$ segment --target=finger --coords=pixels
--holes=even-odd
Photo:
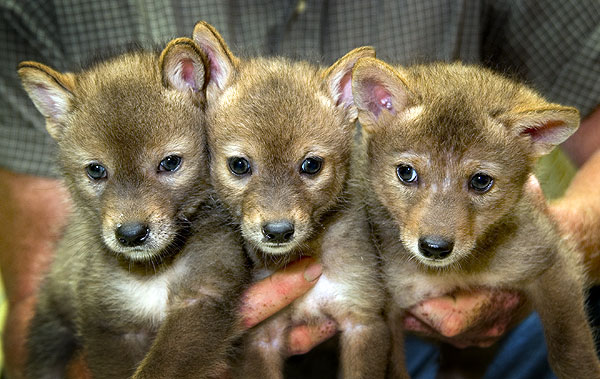
[[[437,331],[442,339],[447,339],[456,346],[489,345],[503,335],[515,317],[519,315],[517,309],[524,304],[524,298],[519,292],[515,291],[487,289],[480,289],[475,292],[458,291],[456,295],[444,297],[425,302],[422,307],[411,310],[414,312],[418,311],[420,318],[427,321],[427,326],[430,326]]]
[[[459,292],[455,295],[451,296],[449,295],[426,300],[411,309],[411,313],[420,320],[441,334],[446,337],[454,337],[464,332],[472,323],[474,319],[477,319],[481,311],[482,305],[488,301],[490,295],[488,291],[483,290],[475,292]]]
[[[505,332],[506,331],[507,323],[501,322],[497,322],[489,328],[483,333],[481,335],[482,338],[496,339],[502,336]]]
[[[407,313],[403,319],[403,323],[404,329],[416,334],[422,335],[426,336],[439,338],[440,337],[439,333],[421,320],[410,313]]]
[[[442,340],[459,348],[464,348],[473,346],[484,347],[489,347],[499,339],[503,335],[506,330],[506,325],[495,324],[488,329],[481,333],[468,333],[463,335],[448,337],[444,336],[414,316],[409,313],[404,317],[404,328],[409,331],[418,335],[430,337]]]
[[[329,320],[317,326],[300,325],[293,328],[288,336],[288,353],[291,355],[297,355],[306,353],[319,344],[333,336],[337,331],[337,326],[335,322],[331,320]]]
[[[499,340],[504,334],[507,328],[505,323],[500,322],[495,324],[488,328],[483,328],[479,330],[470,330],[467,332],[460,335],[447,338],[442,337],[443,340],[452,345],[458,348],[464,348],[476,346],[479,347],[489,347]]]
[[[481,341],[476,344],[473,344],[476,346],[482,348],[487,348],[491,346],[498,341],[499,337],[495,337],[490,339]],[[469,347],[474,345],[466,345],[468,346],[462,347],[464,348]]]
[[[437,331],[425,324],[415,317],[408,315],[404,320],[405,329],[417,335],[436,339],[452,345],[458,348],[464,348],[476,346],[479,347],[488,347],[494,344],[502,336],[503,332],[498,328],[492,328],[483,334],[481,335],[462,335],[451,337],[446,337],[442,335]]]
[[[249,288],[243,296],[241,309],[243,325],[247,328],[254,326],[280,310],[302,295],[315,284],[322,272],[322,265],[311,258],[304,258],[280,270],[269,277],[262,280],[256,283]]]

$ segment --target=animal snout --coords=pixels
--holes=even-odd
[[[262,226],[262,232],[267,242],[276,243],[282,243],[289,242],[293,238],[294,234],[294,225],[288,221],[277,221],[267,223]]]
[[[142,245],[148,237],[150,230],[147,225],[137,222],[130,222],[118,226],[115,232],[116,237],[120,244],[127,247],[133,247]]]
[[[425,237],[421,237],[419,240],[419,250],[422,255],[427,258],[439,260],[444,259],[450,255],[453,249],[454,245],[454,241],[442,237],[436,236],[429,236]]]

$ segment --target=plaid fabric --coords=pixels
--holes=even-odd
[[[600,2],[596,0],[472,0],[411,0],[387,1],[345,0],[180,0],[52,0],[0,0],[0,166],[19,172],[52,176],[54,144],[44,129],[44,122],[22,89],[15,70],[17,63],[23,60],[37,60],[62,71],[78,67],[100,51],[133,43],[162,44],[172,37],[190,34],[196,21],[203,19],[214,25],[223,35],[235,52],[249,54],[279,54],[303,58],[321,58],[323,63],[330,63],[354,47],[367,44],[376,47],[379,57],[404,64],[437,60],[478,62],[518,76],[537,88],[551,100],[578,107],[585,117],[600,103]]]

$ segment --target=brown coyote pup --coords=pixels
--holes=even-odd
[[[341,361],[343,378],[383,378],[388,353],[388,332],[383,317],[383,296],[377,268],[377,262],[369,236],[364,212],[353,200],[354,195],[349,181],[351,152],[356,129],[356,114],[350,86],[351,69],[358,58],[374,56],[373,48],[366,47],[355,49],[326,69],[281,58],[239,59],[233,55],[219,34],[212,26],[202,22],[195,27],[194,40],[207,53],[211,69],[208,87],[207,127],[211,162],[211,177],[217,192],[240,229],[256,268],[254,278],[261,278],[303,256],[315,256],[323,265],[323,273],[315,287],[285,310],[255,328],[248,337],[237,376],[245,378],[277,378],[282,376],[283,355],[286,350],[287,325],[296,324],[317,324],[332,318],[341,332]]]
[[[241,244],[226,225],[226,220],[211,203],[204,126],[206,57],[191,39],[182,39],[171,41],[162,52],[129,52],[100,63],[79,73],[60,73],[40,63],[22,61],[18,70],[24,86],[39,111],[46,117],[48,131],[58,143],[59,164],[74,205],[74,211],[56,251],[56,257],[42,286],[28,338],[28,375],[32,378],[64,378],[66,365],[76,350],[84,350],[93,378],[157,377],[210,377],[223,369],[232,339],[238,335],[237,307],[243,286],[250,278]],[[149,352],[136,374],[136,368]]]
[[[389,315],[391,325],[399,325],[403,311],[427,298],[447,294],[458,288],[488,287],[523,291],[543,322],[552,368],[560,378],[600,378],[600,370],[584,308],[584,281],[577,254],[558,234],[551,220],[534,206],[531,195],[523,190],[537,158],[549,152],[578,128],[579,115],[576,109],[547,102],[532,90],[483,68],[456,63],[394,68],[377,59],[367,58],[358,61],[353,73],[353,92],[364,134],[365,174],[368,182],[369,212],[382,252],[385,280],[392,297]],[[402,352],[395,348],[394,361],[402,367]]]

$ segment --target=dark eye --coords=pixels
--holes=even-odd
[[[475,191],[481,193],[487,192],[492,187],[493,183],[493,179],[491,176],[481,173],[475,173],[471,178],[469,182],[469,187]]]
[[[93,164],[89,164],[86,168],[86,171],[89,178],[93,180],[98,180],[103,179],[107,177],[107,173],[105,168],[101,165],[97,163],[91,163]]]
[[[241,175],[245,175],[251,172],[251,168],[250,164],[247,159],[239,157],[233,157],[228,159],[228,164],[230,169],[233,174],[241,176]]]
[[[318,173],[321,169],[323,160],[321,158],[317,157],[309,157],[304,160],[301,165],[300,169],[301,173],[304,173],[310,175],[314,175]]]
[[[418,175],[415,169],[411,166],[402,164],[397,167],[397,175],[398,177],[403,183],[408,184],[412,184],[416,183],[418,179]]]
[[[178,170],[181,165],[182,159],[182,158],[176,155],[170,155],[163,159],[160,163],[158,169],[159,172],[170,172]]]

